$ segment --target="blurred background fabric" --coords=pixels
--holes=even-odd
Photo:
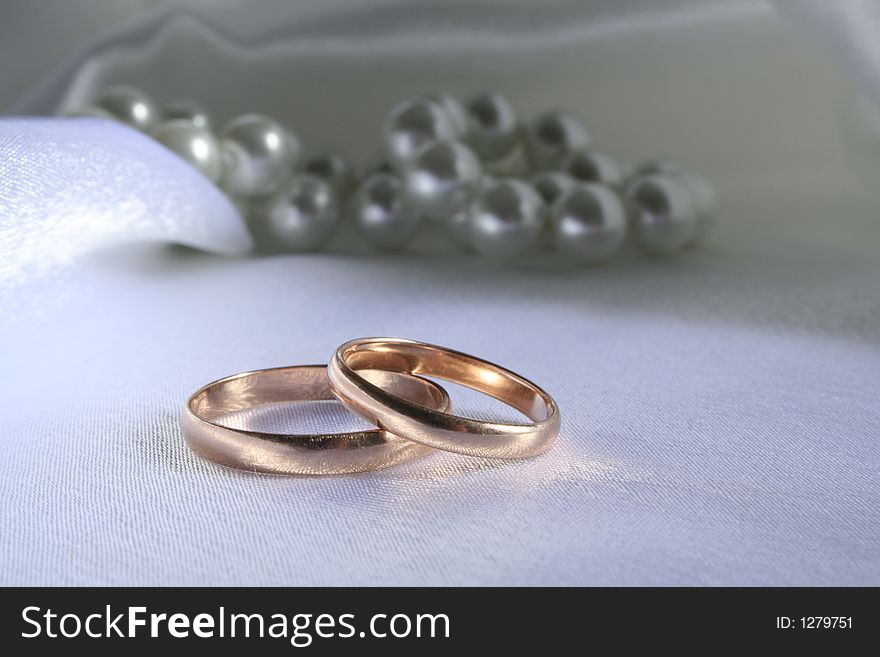
[[[0,7],[0,110],[9,115],[48,115],[83,105],[109,83],[134,83],[162,101],[185,96],[203,102],[220,122],[243,111],[259,111],[284,120],[311,148],[331,148],[362,162],[377,154],[382,116],[396,101],[422,92],[499,90],[527,115],[556,106],[580,113],[600,146],[629,163],[663,154],[715,182],[722,202],[718,227],[704,249],[666,260],[630,256],[604,267],[583,268],[546,260],[502,266],[461,254],[427,234],[403,255],[374,255],[342,233],[326,254],[248,257],[248,239],[234,209],[215,189],[142,134],[116,124],[82,119],[0,118],[0,535],[0,584],[276,584],[757,584],[880,584],[880,350],[880,167],[878,13],[876,3],[797,1],[383,2],[123,2],[29,3],[13,0]],[[393,335],[437,342],[499,362],[546,386],[563,409],[563,429],[555,450],[535,460],[504,463],[443,454],[373,474],[323,479],[262,477],[228,471],[196,458],[186,449],[176,420],[188,394],[213,378],[258,367],[325,361],[344,340],[366,335]],[[335,404],[290,408],[270,421],[315,431],[361,425]],[[485,418],[503,412],[487,399],[454,389],[459,410]]]

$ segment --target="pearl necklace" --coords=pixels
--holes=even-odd
[[[508,99],[497,93],[481,93],[463,102],[447,94],[430,94],[406,100],[393,108],[382,125],[383,158],[369,166],[359,182],[350,163],[339,155],[304,155],[299,139],[277,121],[259,114],[242,115],[227,123],[215,137],[208,114],[192,101],[177,101],[160,108],[143,91],[123,86],[106,89],[91,106],[68,114],[118,120],[144,131],[192,165],[224,191],[246,217],[258,244],[265,250],[315,251],[325,244],[344,217],[355,224],[365,239],[379,250],[403,249],[424,221],[439,224],[459,246],[493,259],[510,260],[537,250],[548,232],[555,251],[578,262],[589,263],[610,259],[630,235],[645,251],[669,255],[702,242],[713,223],[716,204],[714,189],[704,179],[663,160],[647,162],[626,173],[613,157],[593,147],[582,123],[568,112],[548,111],[523,124]]]

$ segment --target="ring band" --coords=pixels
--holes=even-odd
[[[398,338],[367,338],[347,342],[338,348],[327,369],[333,391],[346,406],[386,431],[433,448],[473,456],[497,458],[521,458],[540,454],[551,446],[559,431],[560,415],[557,405],[550,395],[533,383],[511,371],[473,356],[434,345]],[[475,389],[508,404],[533,420],[532,424],[512,424],[481,421],[454,415],[405,399],[364,376],[363,370],[379,370],[436,377]]]
[[[206,385],[191,396],[182,415],[182,429],[189,447],[202,457],[231,468],[263,473],[320,475],[353,473],[373,470],[409,461],[432,452],[430,448],[398,437],[380,429],[320,435],[277,434],[233,428],[222,423],[223,418],[232,413],[265,405],[295,401],[336,400],[331,390],[326,367],[321,365],[276,368],[247,372],[224,378]],[[447,411],[450,406],[449,396],[443,388],[428,380],[393,372],[374,371],[366,373],[373,382],[418,405]]]

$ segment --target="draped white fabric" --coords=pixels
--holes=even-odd
[[[346,229],[325,254],[255,257],[238,213],[217,190],[165,150],[134,130],[95,119],[0,119],[0,584],[880,584],[880,404],[880,210],[874,191],[879,161],[869,100],[880,98],[876,6],[867,2],[626,2],[343,2],[228,4],[191,2],[138,17],[91,43],[9,105],[15,114],[49,114],[85,103],[105,84],[130,81],[162,99],[193,96],[222,120],[241,111],[262,111],[287,121],[310,147],[338,149],[361,161],[376,153],[381,115],[397,100],[422,91],[499,89],[527,114],[556,105],[582,113],[600,145],[627,162],[663,153],[716,182],[722,206],[719,228],[705,249],[663,262],[630,254],[605,268],[574,268],[549,258],[503,267],[460,254],[428,232],[405,255],[373,255]],[[543,384],[561,404],[564,426],[556,449],[537,460],[503,463],[442,454],[376,474],[322,479],[249,476],[215,467],[187,452],[176,421],[186,396],[204,382],[244,369],[324,361],[343,340],[377,333],[434,341],[496,360]],[[360,424],[335,404],[288,408],[259,421],[312,431]],[[459,410],[484,417],[502,412],[494,402],[452,389]]]

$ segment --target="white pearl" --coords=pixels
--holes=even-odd
[[[386,173],[377,173],[361,183],[351,202],[351,213],[356,224],[366,239],[377,248],[387,250],[399,249],[413,237],[419,224],[419,217],[417,213],[408,211],[404,206],[402,184],[396,176]]]
[[[336,196],[331,186],[325,181],[315,176],[307,175],[295,175],[287,181],[269,197],[264,202],[259,211],[259,218],[263,226],[263,232],[276,248],[291,251],[309,251],[317,249],[328,240],[338,222],[339,211]]]
[[[618,194],[606,186],[596,183],[580,183],[557,200],[551,209],[554,240],[557,249],[576,261],[586,263],[605,260],[620,247],[626,235],[627,219],[625,208]]]
[[[469,203],[465,207],[443,218],[441,224],[452,241],[461,249],[468,252],[475,252],[472,230],[472,211]],[[484,173],[477,188],[476,194],[498,183],[498,178]]]
[[[213,182],[218,181],[221,173],[221,157],[219,143],[212,133],[206,128],[197,126],[185,119],[177,119],[161,123],[152,130],[150,134],[157,141],[188,162]]]
[[[339,198],[345,198],[349,196],[356,184],[356,178],[352,166],[347,159],[337,154],[317,154],[307,158],[303,166],[303,172],[322,178],[333,187]]]
[[[473,244],[480,253],[489,257],[501,259],[513,258],[528,252],[536,246],[545,221],[546,207],[539,194],[528,184],[518,179],[501,179],[483,188],[471,204],[470,213],[470,231]]]
[[[590,143],[590,136],[580,121],[570,114],[563,112],[554,111],[539,115],[528,124],[525,137],[527,153],[532,165],[537,169],[556,168],[568,154],[588,147]]]
[[[441,141],[424,145],[403,171],[405,198],[408,204],[431,219],[443,219],[461,210],[467,204],[479,187],[482,173],[480,162],[468,147],[458,142]]]
[[[695,204],[684,184],[675,176],[667,174],[652,174],[639,178],[628,185],[625,193],[631,209],[631,215],[637,239],[646,250],[661,254],[669,254],[681,249],[694,237],[696,229]]]
[[[711,184],[700,176],[689,173],[679,173],[675,175],[685,187],[690,195],[694,206],[696,226],[694,233],[688,245],[700,245],[714,226],[717,207],[717,199],[715,191]]]
[[[211,121],[209,116],[202,106],[194,101],[181,99],[169,102],[163,108],[163,117],[165,121],[176,120],[185,120],[198,127],[207,129],[211,129]]]
[[[497,93],[485,92],[470,98],[466,103],[468,118],[468,128],[466,141],[481,159],[491,161],[498,160],[511,152],[518,143],[519,135],[519,122],[515,110],[510,102],[503,96]]]
[[[464,138],[468,129],[468,115],[462,103],[454,97],[448,94],[428,94],[427,98],[439,104],[447,116],[455,132],[457,138]]]
[[[566,173],[553,170],[547,170],[537,174],[530,179],[530,183],[542,197],[548,207],[553,205],[558,198],[572,190],[578,183],[573,177]]]
[[[456,130],[447,113],[438,102],[425,98],[418,98],[403,102],[392,109],[383,124],[383,135],[387,154],[394,165],[401,167],[410,161],[423,146],[434,141],[448,141],[456,138]]]
[[[148,130],[159,118],[159,112],[152,99],[143,92],[133,87],[127,86],[114,86],[104,91],[95,102],[96,106],[108,112],[118,120],[140,130]]]
[[[278,186],[288,173],[292,165],[295,155],[292,136],[277,122],[267,117],[255,114],[249,114],[235,118],[224,127],[221,136],[221,146],[223,154],[223,174],[221,180],[222,187],[231,193],[244,196],[258,196],[270,193]]]
[[[584,149],[572,153],[565,157],[561,165],[562,170],[581,182],[593,182],[611,186],[619,185],[623,178],[621,168],[615,160],[604,152],[591,149]]]
[[[646,161],[635,168],[628,178],[632,182],[647,175],[655,173],[667,174],[679,180],[686,189],[693,204],[696,226],[694,234],[687,246],[694,246],[702,243],[715,224],[715,215],[717,207],[716,193],[712,185],[702,177],[691,173],[685,172],[674,162],[666,158],[656,158]]]

